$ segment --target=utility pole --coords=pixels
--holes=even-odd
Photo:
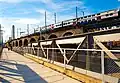
[[[84,11],[81,11],[83,15],[84,18]]]
[[[45,12],[45,29],[46,27],[46,10]]]
[[[55,23],[56,25],[56,13],[54,13]]]
[[[45,26],[46,32],[47,34],[47,28],[46,17],[46,10],[45,13]],[[45,33],[45,38],[47,38],[47,36]]]
[[[78,18],[78,9],[76,5],[76,18]]]
[[[27,32],[29,36],[29,24],[27,24]]]
[[[39,27],[40,36],[40,40],[42,40],[41,35],[41,31],[42,33],[41,27]]]

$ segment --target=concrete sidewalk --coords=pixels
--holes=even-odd
[[[64,75],[51,69],[46,67],[31,60],[26,58],[23,56],[14,52],[10,51],[6,50],[8,49],[3,49],[2,58],[0,61],[0,82],[3,83],[80,83],[80,82]]]

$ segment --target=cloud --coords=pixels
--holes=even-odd
[[[3,27],[4,32],[3,37],[4,35],[4,42],[6,39],[7,41],[9,37],[11,37],[12,24],[13,25],[15,25],[15,34],[17,38],[17,28],[19,28],[20,29],[21,27],[21,31],[25,31],[27,34],[27,25],[29,22],[30,26],[30,33],[33,33],[33,30],[35,26],[32,25],[39,23],[39,20],[31,18],[15,18],[11,17],[13,18],[10,17],[8,18],[0,18],[0,23],[4,28]],[[20,33],[20,30],[19,31]]]
[[[83,1],[78,1],[74,0],[68,1],[70,0],[66,0],[59,2],[55,2],[55,0],[0,0],[0,2],[9,3],[10,5],[10,6],[6,6],[9,8],[4,10],[9,10],[10,10],[10,11],[11,13],[9,13],[10,15],[0,18],[0,25],[1,23],[3,27],[4,25],[4,31],[5,29],[4,36],[5,36],[4,41],[6,38],[7,40],[10,35],[11,37],[11,29],[12,25],[15,25],[17,31],[17,28],[21,28],[21,31],[26,31],[27,33],[27,24],[30,24],[30,33],[33,33],[33,29],[38,27],[35,26],[38,25],[42,26],[40,27],[44,26],[44,19],[45,21],[44,16],[46,10],[47,16],[47,25],[54,23],[54,12],[58,13],[57,14],[57,22],[63,21],[64,20],[71,19],[75,17],[75,7],[78,6],[78,8],[82,9],[86,8],[87,9],[87,7],[85,6]],[[24,4],[20,5],[22,4],[17,4],[17,6],[15,6],[11,5],[13,3],[22,3],[20,2],[39,2],[44,4],[44,8],[43,6],[36,6],[32,3],[32,6],[27,4],[27,7],[21,7]],[[85,15],[92,13],[88,10],[85,11]],[[79,10],[78,13],[80,15],[82,14]],[[14,11],[12,8],[15,8],[16,7],[16,8]],[[12,7],[10,8],[12,9],[9,9],[10,7]],[[15,13],[12,13],[13,11]],[[31,8],[26,8],[29,7]],[[11,17],[14,16],[16,17]],[[19,7],[17,7],[18,5]]]
[[[0,2],[9,3],[18,3],[23,1],[25,0],[0,0]]]
[[[81,1],[67,1],[60,4],[58,3],[55,5],[60,7],[59,8],[54,6],[52,7],[55,8],[57,10],[62,12],[63,11],[69,10],[76,7],[77,5],[77,7],[81,7],[81,9],[85,7],[83,2]]]
[[[39,20],[35,19],[27,18],[21,18],[15,21],[14,22],[14,23],[27,24],[35,24],[39,23]]]
[[[36,12],[41,13],[39,14],[45,15],[45,10],[47,14],[51,14],[50,13],[48,10],[42,9],[36,9]]]
[[[44,3],[48,3],[52,0],[0,0],[0,2],[9,3],[15,3],[28,2],[40,2]]]

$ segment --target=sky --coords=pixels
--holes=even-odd
[[[74,18],[75,18],[76,15],[75,12],[76,5],[78,8],[78,15],[79,17],[82,16],[82,11],[84,11],[85,15],[88,15],[97,13],[102,12],[108,10],[119,8],[120,8],[120,0],[0,0],[0,24],[2,25],[4,32],[3,30],[4,41],[8,40],[8,39],[11,35],[12,24],[13,25],[15,25],[15,31],[16,37],[17,37],[21,36],[18,34],[17,36],[17,28],[19,33],[21,31],[25,32],[26,35],[27,31],[27,24],[31,24],[29,25],[30,31],[30,33],[33,33],[34,29],[38,27],[38,25],[40,26],[44,26],[44,15],[46,10],[47,16],[47,25],[50,24],[54,23],[54,13],[56,13],[57,21],[58,22],[69,19]]]

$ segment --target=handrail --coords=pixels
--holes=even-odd
[[[120,52],[120,50],[107,50],[95,49],[79,49],[67,48],[60,48],[63,50],[73,50],[86,51],[107,51],[116,52]],[[59,51],[59,48],[42,48],[45,49],[56,49],[57,50],[58,49]]]

